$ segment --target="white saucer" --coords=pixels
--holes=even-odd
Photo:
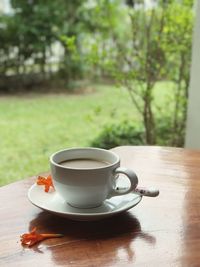
[[[32,204],[44,210],[58,215],[64,217],[74,220],[85,221],[97,220],[112,216],[119,213],[123,212],[137,205],[141,200],[142,196],[135,193],[130,193],[126,195],[114,197],[104,201],[104,202],[100,207],[88,209],[81,209],[75,208],[69,205],[60,197],[56,191],[51,191],[47,193],[45,192],[43,187],[34,183],[28,191],[28,198]]]

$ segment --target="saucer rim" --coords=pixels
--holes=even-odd
[[[140,195],[134,192],[131,192],[128,194],[127,195],[133,194],[138,197],[134,200],[138,199],[137,200],[137,201],[133,203],[132,202],[133,200],[131,200],[129,205],[125,208],[122,207],[122,208],[105,212],[95,213],[80,213],[80,208],[75,208],[74,206],[74,209],[77,209],[77,212],[61,212],[54,210],[49,209],[45,207],[42,205],[38,205],[33,201],[31,199],[30,195],[32,191],[35,188],[39,188],[36,182],[28,189],[28,193],[27,195],[30,202],[30,203],[39,208],[45,211],[56,214],[58,215],[68,217],[66,216],[76,217],[80,217],[84,218],[85,217],[92,217],[90,218],[97,217],[101,217],[118,214],[119,213],[124,212],[132,208],[140,203],[142,199],[142,195]],[[58,194],[55,190],[54,192],[50,192],[50,194],[54,194],[52,195]],[[66,204],[70,206],[67,202]],[[113,198],[109,199],[110,200]],[[126,196],[125,194],[124,196]]]

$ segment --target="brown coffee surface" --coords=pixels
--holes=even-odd
[[[93,168],[106,167],[104,166],[111,164],[109,163],[104,161],[100,161],[95,159],[70,159],[72,160],[68,160],[60,162],[59,164],[65,167],[73,168],[77,169],[81,168],[85,169],[89,168]]]

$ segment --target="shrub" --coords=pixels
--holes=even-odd
[[[126,145],[146,145],[145,138],[145,129],[141,127],[136,123],[134,123],[126,120],[121,122],[109,124],[105,126],[98,136],[90,143],[91,146],[98,147],[106,149],[110,149],[117,146]],[[184,140],[184,132],[180,132],[179,136],[173,131],[173,127],[172,122],[170,117],[159,117],[157,120],[156,136],[157,135],[156,145],[172,146],[175,137],[177,142],[176,146],[183,146]]]
[[[123,122],[110,124],[105,126],[104,128],[96,138],[92,141],[90,145],[96,147],[98,147],[108,149],[118,146],[123,145],[140,145],[144,144],[144,129],[138,127],[138,125],[131,123],[128,121],[121,121]]]

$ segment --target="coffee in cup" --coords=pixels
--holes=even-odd
[[[109,162],[97,160],[95,159],[84,158],[80,159],[73,159],[61,162],[59,164],[63,166],[77,169],[83,168],[83,169],[103,167],[110,164],[109,163]]]

